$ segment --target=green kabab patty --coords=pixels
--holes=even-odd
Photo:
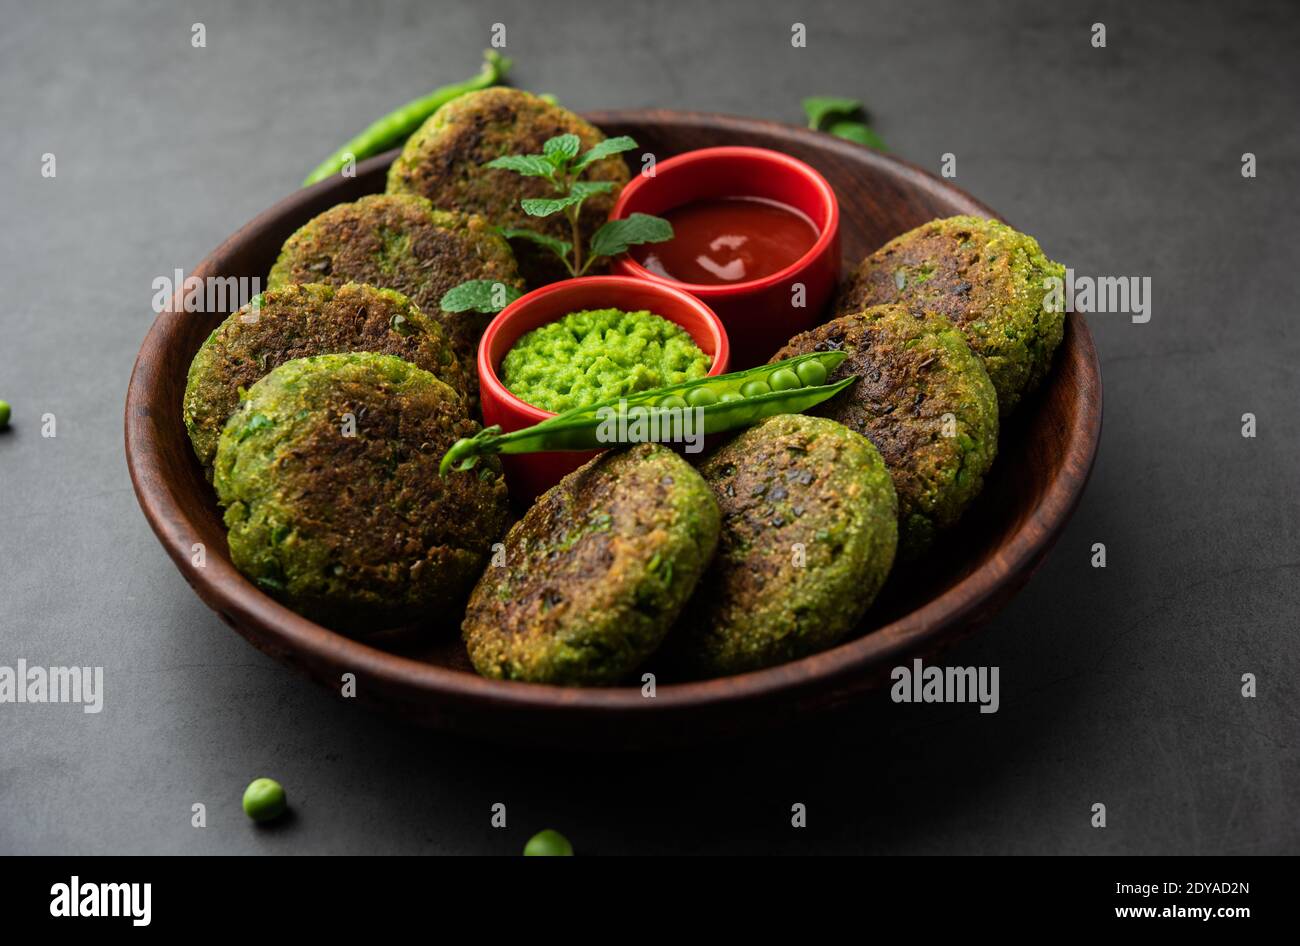
[[[332,286],[311,284],[269,290],[227,318],[200,347],[190,366],[183,402],[183,419],[197,457],[206,468],[212,465],[221,431],[239,403],[243,391],[278,366],[295,359],[314,355],[366,351],[395,355],[435,375],[462,395],[466,390],[466,379],[440,326],[402,294],[363,285]]]
[[[428,198],[436,207],[481,215],[498,227],[530,229],[563,241],[573,238],[564,213],[545,218],[528,215],[520,206],[521,199],[555,196],[552,185],[543,178],[523,177],[511,171],[484,167],[487,162],[505,155],[539,154],[548,138],[566,134],[577,134],[584,152],[605,139],[601,131],[572,112],[532,94],[511,88],[496,87],[458,97],[438,110],[408,140],[402,152],[390,167],[387,188],[389,193],[412,193]],[[592,195],[583,203],[580,224],[586,239],[605,222],[620,187],[630,179],[623,157],[616,155],[593,163],[583,174],[583,180],[611,182],[616,185],[611,193]],[[521,270],[532,286],[566,277],[564,269],[549,251],[521,239],[514,244]]]
[[[856,626],[885,581],[894,560],[898,534],[896,493],[880,454],[867,439],[834,421],[789,413],[772,417],[733,438],[707,458],[699,470],[714,491],[723,518],[717,555],[665,644],[664,656],[697,677],[734,674],[797,659],[834,645]]]
[[[917,313],[935,312],[946,317],[964,333],[972,349],[981,358],[997,392],[1002,416],[1006,416],[1024,395],[1035,389],[1049,370],[1052,357],[1063,337],[1064,313],[1051,308],[1046,280],[1064,278],[1064,267],[1046,257],[1035,239],[997,221],[967,215],[935,220],[902,234],[862,261],[846,281],[837,304],[837,314],[851,314],[877,304],[901,302]]]
[[[880,452],[892,476],[898,497],[900,557],[913,560],[929,547],[937,531],[954,524],[979,491],[996,454],[999,421],[997,396],[982,363],[972,352],[961,332],[940,315],[915,316],[902,305],[883,305],[841,317],[795,337],[773,357],[773,361],[812,351],[843,350],[849,355],[832,373],[830,380],[856,374],[858,381],[849,389],[814,410],[867,437]]]
[[[479,430],[466,415],[462,396],[431,374],[392,355],[348,352],[288,361],[254,384],[220,436],[213,483],[224,509],[230,550],[235,566],[265,590],[307,616],[345,631],[368,631],[436,617],[459,606],[486,563],[490,548],[507,526],[507,492],[496,457],[471,475],[439,478],[438,461],[452,443]]]
[[[505,538],[504,561],[488,567],[472,594],[462,629],[470,657],[479,674],[495,678],[568,685],[615,684],[637,668],[660,644],[712,557],[718,538],[719,512],[711,491],[697,472],[671,450],[650,443],[604,453],[570,474],[542,496]]]
[[[468,378],[476,379],[476,353],[480,337],[493,315],[474,312],[449,313],[441,311],[440,300],[448,290],[466,281],[483,279],[520,289],[524,286],[508,244],[483,217],[435,209],[432,203],[419,195],[370,195],[355,202],[337,205],[309,221],[286,241],[267,281],[271,289],[293,284],[322,283],[337,286],[351,281],[399,291],[440,324]]]

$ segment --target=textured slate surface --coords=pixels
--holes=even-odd
[[[0,438],[0,661],[105,666],[105,711],[90,716],[71,706],[0,704],[0,852],[516,852],[534,829],[556,826],[583,852],[1186,853],[1300,852],[1297,678],[1300,336],[1295,327],[1297,185],[1300,13],[1284,2],[1241,5],[1001,4],[993,13],[965,3],[627,4],[527,4],[123,3],[22,5],[4,0],[0,52],[5,135],[0,136],[0,396],[14,404],[14,428]],[[348,132],[425,88],[469,74],[492,22],[505,22],[518,82],[577,108],[668,106],[800,121],[799,98],[816,93],[865,97],[894,152],[936,171],[943,152],[957,155],[958,181],[1083,274],[1150,275],[1155,300],[1150,323],[1093,315],[1108,400],[1100,460],[1078,513],[1043,570],[986,633],[948,656],[948,662],[1001,667],[1002,710],[983,717],[970,706],[904,707],[881,697],[842,717],[708,751],[618,758],[510,750],[397,728],[307,684],[239,640],[199,603],[153,539],[130,490],[121,445],[121,404],[133,356],[150,321],[151,279],[196,262],[231,231],[283,195]],[[298,817],[282,831],[255,831],[237,807],[244,783],[265,772],[285,782]],[[1238,167],[1243,151],[1258,155],[1259,178],[1245,181]],[[509,828],[489,828],[489,806],[508,804]],[[793,21],[808,24],[809,48],[790,48]],[[791,804],[808,805],[808,828],[790,828]],[[1092,543],[1107,544],[1108,568],[1089,567]],[[190,827],[192,803],[208,805],[208,828]],[[1241,698],[1242,673],[1258,675],[1259,697]],[[1089,45],[1093,21],[1107,24],[1107,49]],[[190,47],[191,23],[206,24],[207,49]],[[1240,436],[1242,413],[1258,416],[1258,438]],[[57,438],[40,437],[39,417],[56,414]],[[1107,805],[1107,828],[1089,826],[1094,802]],[[56,154],[57,178],[40,177],[43,153]]]

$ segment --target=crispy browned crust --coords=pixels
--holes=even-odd
[[[660,643],[712,556],[718,537],[718,509],[710,491],[697,472],[669,449],[644,443],[625,451],[607,452],[580,468],[543,495],[505,538],[505,561],[488,567],[472,595],[462,629],[470,656],[478,672],[491,677],[569,684],[611,684],[633,671]]]
[[[505,486],[496,457],[472,473],[440,478],[437,467],[443,454],[457,439],[475,434],[479,425],[466,417],[462,398],[432,375],[390,356],[354,352],[290,361],[257,383],[222,434],[214,481],[225,511],[230,547],[237,566],[262,587],[316,620],[349,630],[366,630],[424,619],[446,619],[446,611],[460,605],[487,560],[490,547],[505,529],[508,514]]]
[[[440,327],[399,293],[360,285],[347,285],[337,288],[315,284],[270,290],[226,319],[203,344],[190,367],[182,411],[196,454],[205,467],[211,467],[221,429],[239,404],[240,393],[276,367],[294,359],[320,354],[363,351],[394,355],[434,374],[463,396],[467,382]]]
[[[840,422],[872,440],[891,472],[899,500],[900,548],[904,557],[913,558],[928,546],[936,530],[951,526],[982,487],[982,481],[995,456],[998,431],[997,398],[986,372],[961,335],[944,317],[933,314],[918,318],[901,305],[881,305],[837,319],[799,335],[773,356],[773,361],[813,351],[844,350],[849,355],[832,374],[832,380],[856,374],[857,383],[813,412]]]
[[[863,260],[844,282],[835,310],[838,315],[850,314],[878,304],[902,303],[918,314],[936,313],[944,316],[964,334],[973,351],[981,358],[998,394],[1001,415],[1006,416],[1026,392],[1035,388],[1049,370],[1052,356],[1063,335],[1063,313],[1045,308],[1045,278],[1064,276],[1064,267],[1046,258],[1036,240],[1000,222],[968,216],[934,220],[897,237]]]
[[[459,97],[440,109],[408,141],[402,153],[389,169],[388,193],[412,193],[427,197],[438,208],[479,214],[500,227],[532,229],[560,239],[571,240],[570,227],[561,213],[545,219],[527,215],[518,204],[522,198],[554,196],[552,186],[542,178],[526,178],[509,171],[486,168],[482,165],[502,155],[540,153],[546,139],[569,133],[578,135],[585,151],[605,138],[599,129],[567,110],[521,90],[497,87]],[[584,173],[584,180],[614,182],[618,187],[610,194],[593,196],[584,203],[581,218],[582,231],[587,239],[605,221],[620,188],[630,177],[622,157],[616,156],[595,163]],[[533,287],[567,275],[548,252],[524,241],[514,241],[520,269]]]
[[[875,597],[892,567],[897,541],[897,502],[891,479],[878,452],[865,437],[829,419],[799,415],[776,415],[745,431],[715,451],[699,468],[718,500],[723,522],[718,552],[666,644],[662,655],[697,677],[736,673],[797,659],[835,644],[855,626]]]
[[[353,203],[339,205],[312,219],[287,240],[268,278],[268,288],[305,283],[321,283],[338,286],[352,281],[395,290],[407,296],[425,313],[438,322],[449,339],[464,372],[471,380],[471,401],[476,397],[476,354],[478,342],[492,315],[472,312],[442,313],[439,301],[448,290],[466,281],[484,279],[522,289],[524,285],[508,243],[480,216],[437,210],[424,198],[408,194],[367,196]]]

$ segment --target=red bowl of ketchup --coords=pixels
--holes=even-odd
[[[830,184],[808,164],[773,150],[740,146],[697,149],[657,163],[651,176],[644,171],[624,188],[609,217],[616,220],[638,212],[667,218],[675,227],[672,241],[638,246],[615,262],[615,272],[685,290],[713,308],[727,329],[735,371],[764,362],[792,336],[819,324],[840,277],[839,206]]]

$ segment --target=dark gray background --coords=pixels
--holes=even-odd
[[[1297,707],[1299,345],[1295,309],[1300,14],[1287,2],[1247,4],[799,3],[172,3],[21,4],[0,2],[0,195],[0,396],[14,405],[13,429],[0,437],[0,664],[104,665],[107,703],[99,716],[68,705],[0,705],[0,852],[514,852],[540,826],[562,829],[582,852],[1232,853],[1300,851]],[[290,191],[315,162],[368,120],[429,88],[471,74],[492,22],[505,22],[518,85],[555,94],[571,108],[669,106],[800,122],[800,97],[821,93],[865,98],[893,152],[936,171],[941,153],[957,154],[957,183],[1004,214],[1081,274],[1150,275],[1155,285],[1151,323],[1093,315],[1106,389],[1105,433],[1094,477],[1074,520],[1040,574],[989,630],[946,660],[1001,666],[1002,711],[895,706],[882,697],[844,716],[706,751],[648,756],[578,756],[500,748],[401,728],[314,687],[248,647],[202,606],[152,537],[128,484],[121,439],[122,400],[133,357],[151,320],[151,279],[194,264],[237,227]],[[284,781],[298,817],[283,830],[256,831],[238,809],[243,785],[262,773]],[[489,806],[508,804],[509,829],[489,828]],[[809,48],[789,47],[793,21],[808,24]],[[1243,151],[1258,154],[1259,179],[1241,178]],[[808,805],[808,829],[789,827],[792,803]],[[1259,676],[1258,699],[1239,695],[1244,671]],[[1107,544],[1108,568],[1089,567],[1090,546]],[[40,438],[42,413],[57,414],[58,438]],[[189,826],[194,801],[207,803],[208,828]],[[1091,48],[1089,25],[1107,25],[1108,48]],[[1258,439],[1240,436],[1242,413],[1258,415]],[[57,179],[39,176],[42,153],[57,154]],[[1108,828],[1089,827],[1094,802],[1108,806]],[[189,45],[194,21],[207,24],[207,49]]]

